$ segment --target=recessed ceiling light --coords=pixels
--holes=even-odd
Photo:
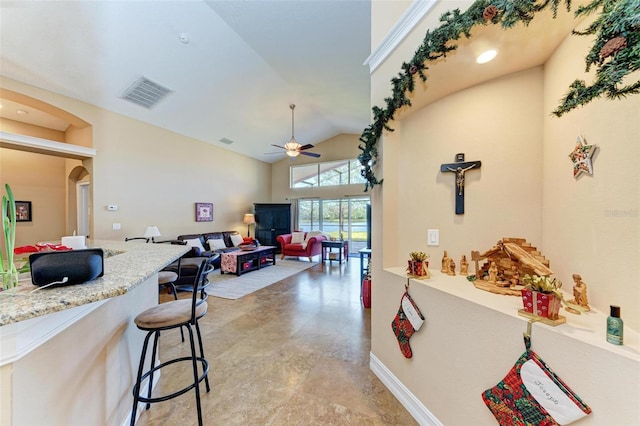
[[[497,53],[496,49],[491,49],[484,52],[477,57],[476,62],[479,64],[483,64],[488,62],[492,60],[496,57]]]

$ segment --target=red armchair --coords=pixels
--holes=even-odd
[[[292,243],[293,234],[285,234],[277,236],[276,239],[280,245],[281,249],[281,260],[286,256],[307,257],[311,262],[313,256],[320,255],[322,251],[322,241],[327,239],[326,235],[318,232],[310,231],[309,233],[305,232],[304,235],[304,241],[301,243]]]

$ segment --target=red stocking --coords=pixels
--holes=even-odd
[[[409,292],[405,292],[402,297],[399,309],[392,323],[392,328],[397,338],[401,351],[406,358],[412,358],[412,351],[409,342],[411,337],[422,325],[425,319],[421,312],[408,293]]]

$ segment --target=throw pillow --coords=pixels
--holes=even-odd
[[[303,232],[293,232],[292,235],[291,243],[294,244],[300,244],[304,242],[305,240],[305,233]]]
[[[236,247],[243,242],[243,239],[241,235],[237,234],[231,234],[230,237],[232,243],[234,247]]]
[[[304,242],[308,242],[309,239],[313,237],[316,237],[323,234],[321,231],[309,231],[307,234],[305,239]]]
[[[197,239],[188,239],[184,241],[186,241],[186,245],[190,247],[194,247],[198,248],[201,252],[205,250],[200,239],[196,238]]]
[[[217,250],[226,248],[226,245],[223,239],[209,239],[208,242],[211,251],[212,250]]]

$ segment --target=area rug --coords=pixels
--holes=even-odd
[[[207,293],[212,296],[228,299],[238,299],[246,295],[273,284],[281,280],[318,264],[314,262],[291,260],[286,259],[277,261],[276,265],[246,273],[240,276],[229,274],[222,274],[217,270],[209,275],[209,282],[211,283],[207,288]]]

